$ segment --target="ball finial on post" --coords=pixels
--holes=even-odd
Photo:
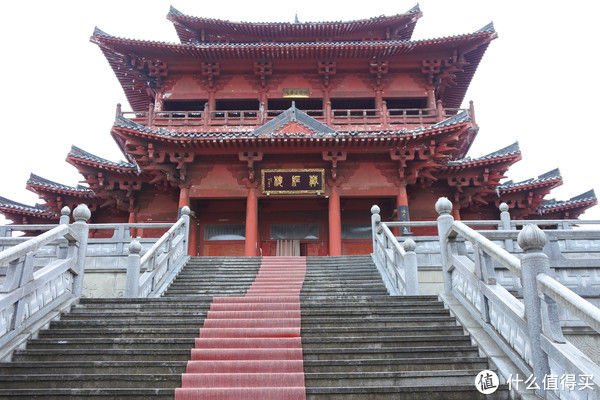
[[[61,210],[60,212],[61,214],[59,221],[60,224],[68,224],[70,221],[70,215],[71,211],[69,207],[68,206],[64,206]]]
[[[406,252],[411,252],[415,250],[416,248],[416,243],[413,239],[409,238],[403,242],[403,247]]]
[[[372,214],[379,214],[380,212],[380,207],[377,205],[373,205],[370,210]]]
[[[80,204],[74,209],[73,213],[73,217],[76,222],[87,222],[91,217],[91,213],[87,205],[82,203],[83,204]]]
[[[445,197],[440,197],[435,204],[435,210],[441,215],[450,214],[452,210],[453,206],[451,202]]]
[[[517,242],[523,251],[537,251],[541,252],[543,248],[547,243],[547,239],[545,234],[537,225],[529,224],[524,227],[518,235]]]
[[[131,241],[128,247],[129,254],[138,254],[140,253],[142,248],[141,244],[138,239],[135,239]]]
[[[508,205],[506,202],[502,202],[499,206],[499,210],[502,212],[507,212],[509,210],[509,206]]]
[[[181,215],[190,215],[191,213],[191,209],[187,205],[181,208]]]

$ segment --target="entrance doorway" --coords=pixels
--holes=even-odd
[[[306,254],[302,254],[300,240],[277,240],[276,245],[276,256],[303,256]]]
[[[282,198],[261,198],[259,202],[259,223],[261,254],[265,256],[275,255],[282,256],[310,256],[327,255],[327,199],[321,198],[304,198],[300,199]]]

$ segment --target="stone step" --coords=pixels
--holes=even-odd
[[[27,350],[49,349],[53,350],[64,349],[87,349],[91,348],[98,349],[132,349],[136,348],[169,349],[191,349],[194,345],[194,338],[158,338],[150,337],[131,339],[102,337],[102,338],[64,338],[48,338],[31,340],[27,346]]]
[[[307,400],[318,400],[322,399],[333,400],[359,399],[372,400],[417,400],[421,399],[434,400],[484,400],[508,400],[510,396],[506,385],[502,386],[502,389],[490,395],[484,395],[480,393],[475,389],[473,384],[459,385],[444,385],[442,381],[434,386],[383,386],[363,387],[359,386],[337,387],[306,387],[306,396]]]
[[[118,361],[186,361],[190,359],[190,348],[161,350],[150,348],[126,349],[97,349],[93,348],[81,349],[56,349],[18,350],[13,353],[13,361]]]
[[[436,357],[429,358],[422,357],[410,358],[383,358],[363,360],[364,359],[338,359],[304,360],[304,369],[305,373],[317,373],[380,372],[421,371],[454,370],[482,370],[488,368],[488,360],[484,357],[473,356],[469,357]]]
[[[372,349],[383,349],[392,347],[407,347],[424,346],[429,347],[460,346],[466,346],[471,345],[470,337],[465,335],[449,335],[411,336],[384,336],[372,337],[350,336],[304,337],[302,341],[303,348],[308,350],[317,349],[351,348]]]
[[[73,388],[143,388],[147,387],[160,388],[174,388],[179,386],[181,382],[181,374],[58,374],[54,375],[50,374],[27,374],[23,375],[0,375],[0,388],[5,389],[33,389],[52,388],[56,389]],[[0,389],[0,396],[2,392]]]
[[[185,372],[187,361],[133,361],[129,360],[121,361],[68,361],[60,360],[58,361],[15,361],[8,363],[0,363],[0,375],[4,376],[19,375],[26,375],[31,374],[35,375],[52,373],[61,375],[64,374],[169,374],[180,374]]]
[[[363,387],[384,386],[413,386],[417,387],[438,386],[442,383],[445,385],[461,385],[465,386],[473,384],[475,378],[480,371],[476,370],[464,369],[466,370],[445,370],[423,371],[385,372],[357,372],[335,373],[305,373],[305,383],[306,387],[354,387],[359,386]]]
[[[451,346],[409,347],[363,348],[345,348],[315,349],[303,349],[304,360],[348,360],[395,359],[400,358],[404,359],[413,358],[437,358],[468,357],[478,357],[478,351],[477,347],[469,345],[467,346]]]
[[[163,389],[147,388],[117,389],[102,389],[88,388],[82,389],[78,388],[66,389],[14,389],[0,390],[0,400],[19,399],[61,400],[65,399],[72,400],[104,399],[105,400],[112,399],[143,400],[151,398],[157,400],[172,400],[174,395],[174,388]]]

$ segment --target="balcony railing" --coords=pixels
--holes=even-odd
[[[402,126],[417,126],[434,124],[456,114],[465,109],[455,108],[444,108],[439,105],[435,108],[389,109],[385,107],[378,109],[325,109],[301,110],[315,119],[339,130],[349,130],[358,127],[375,130],[398,129]],[[238,126],[257,127],[273,119],[286,110],[215,110],[181,111],[155,111],[150,109],[146,112],[121,112],[119,106],[117,112],[126,117],[146,126],[175,127],[202,127],[207,128],[227,126]],[[469,111],[473,119],[473,110],[472,105]]]

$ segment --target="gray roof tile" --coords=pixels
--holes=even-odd
[[[30,184],[40,186],[67,191],[71,191],[84,193],[89,194],[95,194],[92,190],[84,186],[80,185],[76,187],[66,185],[55,182],[31,173],[29,178],[26,184]]]
[[[56,214],[51,212],[49,207],[38,205],[32,206],[14,201],[0,196],[0,207],[5,208],[37,214]]]
[[[592,202],[596,202],[597,200],[594,189],[593,189],[579,195],[573,197],[568,200],[561,201],[554,199],[547,200],[541,203],[538,208],[541,214],[546,213],[560,207]]]
[[[508,146],[483,156],[475,158],[467,157],[457,160],[449,161],[448,165],[452,166],[490,159],[493,159],[502,157],[516,154],[520,154],[520,150],[518,142],[516,142]]]
[[[498,186],[498,190],[504,190],[517,187],[540,183],[553,180],[562,179],[562,177],[558,168],[552,170],[540,175],[536,178],[530,178],[522,181],[516,182],[510,180],[505,182]]]
[[[392,135],[418,135],[429,131],[470,121],[470,117],[467,111],[461,112],[440,122],[433,125],[407,129],[380,131],[336,131],[330,127],[316,120],[305,113],[297,109],[293,113],[291,108],[262,126],[253,131],[223,132],[182,132],[170,131],[163,128],[153,129],[137,123],[120,115],[115,118],[114,126],[132,129],[137,131],[155,135],[177,138],[204,139],[218,138],[221,139],[253,139],[265,135],[268,137],[306,137],[308,134],[300,133],[271,133],[275,130],[275,125],[279,124],[295,115],[298,122],[306,126],[315,133],[310,135],[310,137],[329,137],[333,136],[338,137],[368,137]]]
[[[269,135],[284,127],[286,125],[292,122],[296,122],[304,126],[316,134],[334,134],[337,132],[328,126],[318,121],[312,117],[296,108],[294,102],[292,102],[292,106],[288,109],[252,132],[252,135],[257,136]]]
[[[131,163],[123,161],[114,162],[97,156],[91,153],[85,151],[75,146],[71,146],[71,151],[67,154],[73,157],[95,162],[101,164],[127,169],[137,170],[137,166]]]

